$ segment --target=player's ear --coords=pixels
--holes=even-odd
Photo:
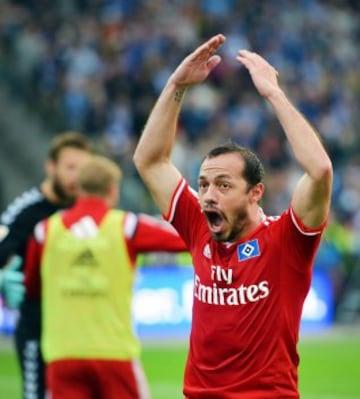
[[[117,206],[119,201],[120,195],[120,190],[117,183],[116,185],[115,183],[110,186],[109,191],[107,198],[108,205],[113,208]]]
[[[251,200],[256,203],[259,203],[264,193],[265,188],[263,183],[259,183],[257,184],[251,188]]]
[[[49,178],[51,178],[54,174],[55,169],[55,165],[53,161],[51,160],[47,160],[45,163],[44,167],[46,176]]]

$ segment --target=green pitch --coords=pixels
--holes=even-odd
[[[329,334],[302,337],[299,349],[301,359],[300,372],[300,390],[302,399],[360,399],[360,325],[359,328],[345,331],[336,331]],[[180,343],[144,343],[143,354],[143,363],[147,374],[154,399],[183,399],[181,392],[183,371],[186,355],[186,344]],[[9,399],[20,399],[19,374],[11,343],[5,341],[0,343],[0,398]]]

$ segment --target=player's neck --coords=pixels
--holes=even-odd
[[[264,215],[263,209],[259,206],[258,205],[256,209],[255,209],[253,217],[251,219],[250,229],[252,230],[248,233],[250,233],[255,230],[263,223],[266,218],[265,213]]]
[[[266,217],[261,207],[257,206],[258,207],[254,208],[248,213],[246,218],[244,219],[242,224],[240,224],[240,228],[236,237],[234,240],[234,242],[243,240],[254,232],[264,221]]]
[[[40,187],[41,191],[46,199],[50,202],[56,204],[58,204],[62,202],[61,200],[56,194],[51,183],[48,179],[46,179],[41,183]]]

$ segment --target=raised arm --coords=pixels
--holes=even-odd
[[[292,206],[296,214],[307,228],[318,228],[323,224],[329,214],[331,196],[333,173],[332,164],[315,130],[303,116],[291,103],[278,85],[278,72],[265,60],[257,54],[246,50],[240,50],[237,59],[247,68],[258,91],[271,105],[285,133],[296,158],[305,173],[300,179],[293,194]]]
[[[221,60],[215,53],[225,40],[224,36],[220,34],[215,36],[200,46],[183,60],[170,77],[155,105],[149,117],[134,154],[134,162],[142,178],[152,194],[160,210],[165,215],[168,211],[172,194],[181,177],[180,173],[171,161],[171,154],[176,133],[179,115],[184,94],[187,88],[205,80],[213,68],[217,66]]]

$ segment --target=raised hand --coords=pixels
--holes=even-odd
[[[236,59],[245,66],[248,70],[251,76],[253,82],[260,95],[267,98],[274,92],[279,90],[278,79],[278,71],[263,58],[255,52],[251,52],[247,50],[240,50]]]
[[[219,34],[214,36],[196,49],[184,59],[173,73],[170,79],[170,81],[178,87],[184,88],[201,82],[206,79],[209,74],[221,61],[221,57],[215,53],[225,41],[225,35]]]

